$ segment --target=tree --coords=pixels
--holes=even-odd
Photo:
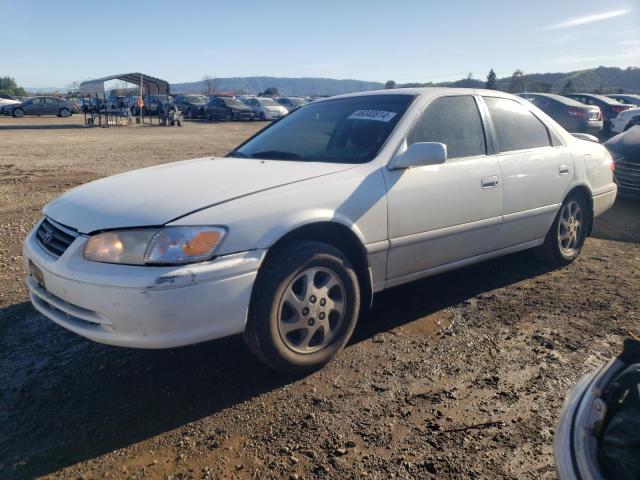
[[[259,96],[268,96],[275,97],[279,96],[278,88],[274,87],[269,87],[264,90],[264,92],[259,93],[258,97]]]
[[[563,95],[574,93],[574,89],[573,85],[572,80],[568,80],[561,90],[560,93]]]
[[[24,88],[18,86],[14,78],[6,76],[7,77],[0,77],[0,92],[6,93],[10,95],[19,96],[25,96],[28,94]]]
[[[497,76],[493,68],[491,68],[489,73],[487,76],[487,80],[485,86],[486,89],[495,90],[497,90]]]
[[[220,83],[220,79],[213,77],[209,75],[205,75],[202,80],[206,89],[206,95],[210,96],[215,95]]]
[[[525,92],[525,78],[522,70],[518,69],[512,74],[511,83],[509,89],[509,93]]]
[[[385,84],[385,89],[394,89],[396,86],[396,82],[393,80],[388,80]]]

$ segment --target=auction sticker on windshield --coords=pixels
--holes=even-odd
[[[392,112],[380,110],[370,109],[372,110],[359,110],[352,113],[348,118],[354,120],[371,120],[384,122],[388,122],[396,116],[397,112]]]

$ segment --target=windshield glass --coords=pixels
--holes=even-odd
[[[257,98],[257,100],[261,105],[266,106],[279,106],[279,104],[275,101],[273,99],[267,98]]]
[[[248,158],[349,163],[364,163],[373,159],[415,96],[402,94],[371,95],[338,99],[309,104],[285,117],[250,140],[229,155]]]
[[[187,96],[188,101],[192,103],[206,103],[207,101],[207,97],[205,96],[198,96],[192,95],[194,96]]]
[[[222,101],[228,106],[243,106],[244,104],[238,100],[237,99],[227,98],[223,98]]]

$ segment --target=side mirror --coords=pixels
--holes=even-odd
[[[599,139],[596,136],[588,134],[582,133],[571,133],[572,136],[581,140],[584,140],[596,143],[599,143]]]
[[[404,169],[423,166],[441,164],[445,162],[447,158],[447,148],[445,144],[437,142],[417,142],[406,147],[402,153],[397,153],[391,161],[388,168],[392,170]]]

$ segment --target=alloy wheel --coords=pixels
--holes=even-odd
[[[315,352],[327,346],[335,337],[340,328],[344,318],[345,306],[345,287],[337,274],[328,268],[312,267],[301,272],[288,284],[280,300],[278,308],[278,328],[281,338],[287,347],[298,353],[307,354]]]
[[[579,243],[581,239],[583,224],[583,215],[581,207],[577,201],[573,200],[562,206],[558,226],[558,240],[559,246],[563,253],[567,255],[572,255],[580,247]]]

